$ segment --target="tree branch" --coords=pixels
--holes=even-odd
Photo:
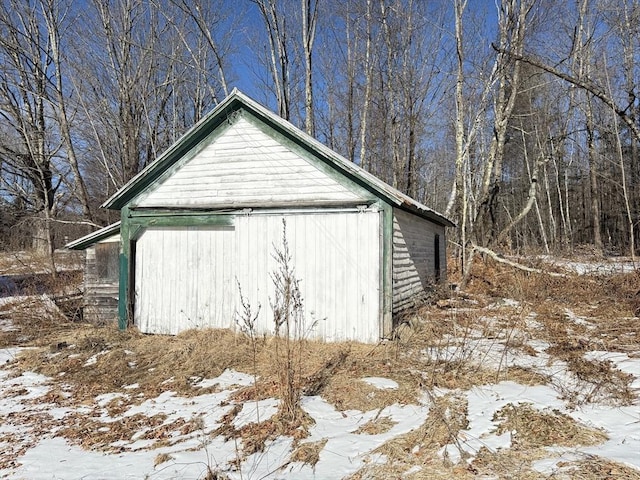
[[[581,79],[561,71],[554,67],[546,64],[527,55],[519,54],[503,48],[499,47],[492,43],[492,47],[496,52],[511,56],[513,58],[538,68],[559,78],[575,86],[588,92],[600,100],[618,115],[630,129],[638,141],[640,141],[640,129],[626,112],[627,109],[621,107],[606,93],[604,89],[588,79]]]
[[[494,251],[484,247],[479,246],[472,242],[472,249],[478,252],[489,256],[496,261],[510,266],[517,269],[531,273],[544,274],[554,277],[559,277],[563,278],[567,276],[561,273],[546,271],[539,269],[526,266],[516,262],[511,261],[505,258],[500,256]]]

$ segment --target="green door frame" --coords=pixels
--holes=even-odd
[[[234,226],[234,214],[209,213],[198,211],[144,210],[134,210],[125,207],[121,209],[120,248],[120,257],[119,262],[120,266],[119,287],[118,324],[121,331],[134,323],[133,309],[134,305],[135,255],[136,242],[146,229],[150,228],[169,227],[226,226]]]

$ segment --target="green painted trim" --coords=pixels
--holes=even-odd
[[[380,202],[380,206],[382,214],[382,309],[381,338],[391,338],[393,331],[393,231],[393,207],[387,203]]]
[[[190,214],[174,215],[169,212],[159,214],[147,215],[145,214],[141,215],[132,212],[129,217],[129,221],[132,226],[139,227],[143,229],[154,227],[187,227],[210,226],[234,226],[234,215],[216,215]],[[139,237],[138,231],[136,232],[135,239]]]
[[[144,231],[146,227],[140,224],[135,223],[131,222],[130,227],[129,242],[133,242],[137,241]]]
[[[118,311],[118,325],[120,330],[125,330],[128,326],[130,317],[128,305],[130,305],[129,300],[129,285],[130,263],[129,261],[131,252],[130,229],[130,225],[127,216],[128,212],[128,208],[124,207],[121,212],[120,243],[120,261],[119,284]]]

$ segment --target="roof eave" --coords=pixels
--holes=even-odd
[[[210,112],[188,130],[175,142],[156,159],[149,164],[106,201],[102,204],[102,208],[119,210],[127,204],[133,196],[131,193],[137,191],[139,185],[147,183],[149,174],[155,171],[163,172],[165,164],[172,164],[175,159],[187,151],[200,141],[199,135],[208,126],[212,129],[224,121],[225,117],[225,111],[232,112],[234,109],[233,105],[242,94],[236,88],[235,90]]]
[[[85,236],[66,244],[65,247],[72,250],[84,250],[94,244],[95,244],[104,239],[110,237],[119,233],[121,221],[119,221],[102,228]]]

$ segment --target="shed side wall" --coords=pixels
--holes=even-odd
[[[398,209],[394,209],[393,224],[393,308],[394,314],[425,301],[429,292],[434,286],[436,282],[436,235],[439,236],[440,282],[446,282],[446,273],[445,228],[429,221]]]

